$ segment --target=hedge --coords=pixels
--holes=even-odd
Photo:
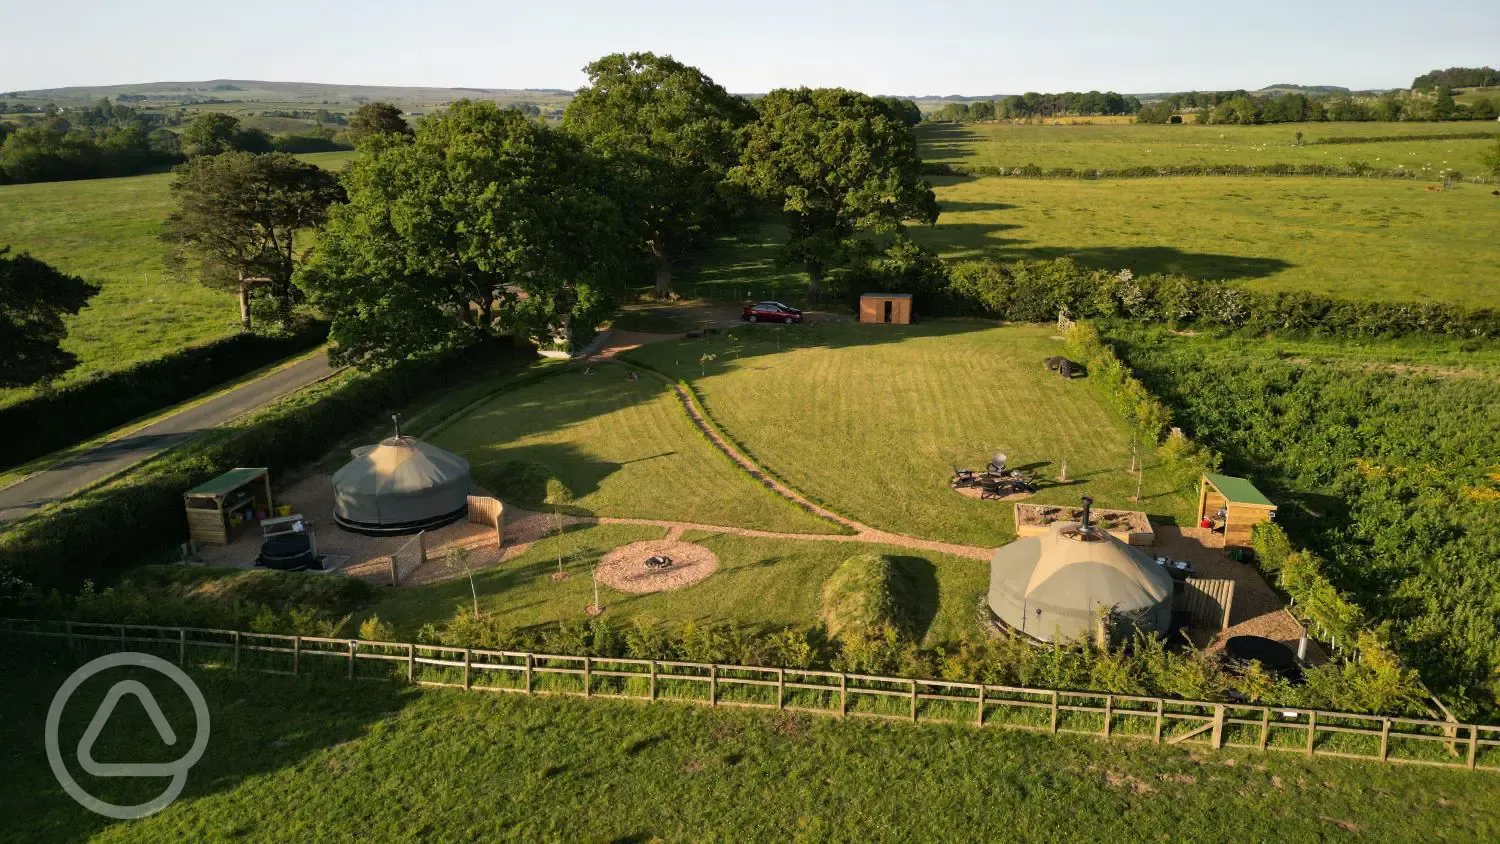
[[[1097,168],[1043,167],[1031,165],[1012,167],[985,165],[955,165],[939,163],[927,163],[922,166],[923,174],[943,176],[996,177],[1090,180],[1198,176],[1302,176],[1413,179],[1440,179],[1443,175],[1402,168],[1379,168],[1358,161],[1343,165],[1305,164],[1230,165],[1146,165],[1123,168]],[[1482,177],[1469,177],[1467,182],[1488,183],[1495,180]],[[1449,178],[1462,179],[1462,174],[1450,170]]]
[[[215,387],[323,343],[327,339],[328,325],[315,321],[288,335],[275,336],[241,333],[46,392],[0,409],[0,468],[8,468],[93,437],[141,417],[182,402]]]
[[[323,456],[361,420],[375,417],[463,376],[481,356],[520,366],[535,360],[534,347],[498,342],[414,361],[372,373],[350,373],[300,391],[231,426],[208,433],[193,442],[143,464],[113,482],[74,497],[17,524],[0,536],[0,566],[32,584],[47,588],[70,588],[87,579],[101,579],[140,562],[151,549],[166,549],[186,535],[181,493],[234,466],[267,466],[275,476]],[[453,364],[462,355],[463,367]]]
[[[1136,276],[1128,270],[1114,272],[1081,268],[1070,257],[1039,261],[1006,263],[987,259],[964,261],[951,266],[944,277],[909,283],[920,311],[933,315],[972,316],[1024,322],[1049,322],[1062,311],[1074,318],[1104,318],[1178,326],[1193,326],[1246,331],[1259,335],[1276,333],[1358,339],[1432,335],[1479,339],[1500,338],[1500,310],[1440,303],[1353,301],[1307,292],[1259,292],[1229,283],[1162,274]]]

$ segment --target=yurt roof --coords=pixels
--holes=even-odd
[[[1082,532],[1076,523],[1056,523],[1044,535],[1017,540],[997,550],[992,558],[990,591],[992,605],[1023,603],[1026,607],[1076,618],[1092,615],[1097,605],[1111,606],[1130,611],[1168,601],[1172,591],[1171,577],[1146,554],[1099,529]]]
[[[462,457],[410,436],[396,436],[385,439],[375,446],[359,450],[354,458],[334,474],[333,481],[336,488],[349,493],[372,495],[387,493],[413,492],[467,480],[470,464]]]

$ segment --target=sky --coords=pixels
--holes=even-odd
[[[982,94],[1099,89],[1132,93],[1249,88],[1278,83],[1375,88],[1408,87],[1413,77],[1434,68],[1500,64],[1500,1],[1446,0],[1431,4],[1369,0],[1115,2],[963,0],[763,0],[729,3],[712,0],[533,0],[523,3],[506,0],[264,0],[229,3],[218,0],[0,0],[0,91],[138,82],[240,79],[407,86],[572,89],[584,84],[583,64],[603,54],[625,51],[663,52],[702,69],[731,91],[750,94],[785,86],[842,86],[885,95]]]

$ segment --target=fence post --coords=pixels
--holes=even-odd
[[[185,666],[186,656],[186,630],[179,627],[179,665]]]
[[[233,637],[233,671],[238,672],[240,665],[240,658],[241,636],[240,631],[236,630]]]
[[[584,697],[591,697],[591,667],[592,657],[584,656]]]
[[[657,662],[653,658],[650,662],[649,695],[649,699],[653,701],[657,700]]]
[[[534,660],[534,655],[528,652],[526,656],[526,667],[525,671],[526,693],[529,695],[534,694],[533,674]]]
[[[294,637],[293,660],[293,676],[299,676],[300,666],[301,637],[299,636]]]
[[[1259,745],[1260,749],[1264,751],[1268,746],[1270,727],[1270,715],[1271,711],[1269,707],[1263,707],[1261,731]]]
[[[1471,770],[1475,769],[1477,764],[1478,736],[1478,726],[1470,724],[1468,727],[1470,733],[1469,738],[1468,751],[1466,763],[1466,767]]]
[[[408,644],[407,673],[407,679],[409,684],[414,682],[415,660],[415,644]]]
[[[986,691],[986,687],[981,683],[979,688],[978,705],[975,727],[984,727],[984,712]]]
[[[1316,732],[1317,714],[1315,710],[1309,713],[1309,720],[1306,747],[1306,755],[1312,756],[1314,752],[1314,747]]]
[[[1215,708],[1212,732],[1211,735],[1212,746],[1215,750],[1222,748],[1224,720],[1225,718],[1225,706],[1219,703]]]
[[[357,642],[356,640],[350,639],[347,644],[348,649],[347,679],[354,679]]]
[[[910,709],[911,719],[914,723],[917,719],[917,706],[918,702],[917,691],[917,680],[911,680]]]
[[[466,648],[464,652],[464,675],[463,673],[464,687],[466,690],[471,688],[471,678],[470,674],[471,658],[471,650]]]
[[[1058,702],[1059,696],[1056,690],[1051,692],[1051,715],[1050,732],[1056,734],[1058,730]]]
[[[847,675],[841,672],[840,677],[840,718],[846,717],[847,713]]]
[[[778,668],[777,685],[777,692],[778,698],[777,703],[778,709],[784,709],[784,692],[785,668]]]
[[[120,647],[122,651],[126,650],[126,629],[123,623],[119,625],[119,631]]]
[[[710,706],[717,706],[717,691],[718,687],[717,680],[717,664],[710,664]]]
[[[1104,717],[1103,736],[1107,738],[1111,736],[1112,721],[1113,695],[1106,695]]]
[[[65,627],[67,646],[71,654],[76,654],[76,646],[74,638],[72,621],[65,621]]]
[[[1164,701],[1159,698],[1156,701],[1156,716],[1154,734],[1154,741],[1157,745],[1161,743],[1164,724]]]
[[[1389,717],[1382,718],[1382,726],[1379,758],[1381,762],[1386,762],[1388,759],[1389,738],[1391,729],[1391,721]]]

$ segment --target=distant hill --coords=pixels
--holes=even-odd
[[[81,86],[6,92],[0,96],[11,99],[51,101],[60,105],[105,97],[154,105],[214,102],[246,102],[294,104],[307,106],[356,103],[378,100],[388,101],[406,108],[439,106],[460,99],[487,99],[502,103],[530,102],[540,105],[561,105],[572,97],[573,91],[561,89],[520,89],[468,87],[452,88],[383,86],[250,80],[216,79],[200,81],[174,81],[98,86]]]
[[[1298,93],[1313,95],[1348,95],[1352,93],[1351,89],[1340,86],[1323,85],[1307,86],[1285,83],[1276,83],[1259,89],[1252,93],[1263,94],[1275,94]]]

